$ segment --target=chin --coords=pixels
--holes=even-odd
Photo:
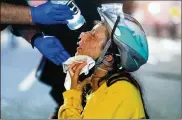
[[[79,55],[76,51],[75,56]]]
[[[75,56],[82,55],[81,53],[77,51],[75,54]]]
[[[81,55],[85,55],[90,57],[94,59],[93,56],[79,52],[78,50],[75,54],[75,56]]]

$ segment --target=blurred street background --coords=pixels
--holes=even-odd
[[[149,50],[149,59],[147,64],[141,67],[141,69],[134,74],[138,77],[144,91],[144,98],[146,103],[146,107],[151,118],[166,119],[177,119],[181,118],[181,1],[137,1],[132,3],[133,10],[132,15],[141,23],[145,30],[148,38]],[[31,45],[21,38],[13,36],[8,28],[1,32],[1,118],[6,119],[10,118],[19,119],[29,119],[33,118],[40,119],[46,119],[53,112],[56,105],[52,98],[49,95],[50,88],[44,84],[38,81],[35,77],[35,72],[38,65],[40,61],[41,55],[37,49],[32,49]],[[40,4],[41,2],[31,2],[30,4]]]

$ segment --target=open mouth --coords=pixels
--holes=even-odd
[[[81,47],[77,47],[77,50],[81,50],[82,48]]]

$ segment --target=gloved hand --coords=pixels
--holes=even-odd
[[[36,38],[35,38],[34,42],[34,46],[47,58],[57,65],[62,65],[63,62],[67,60],[70,56],[68,52],[66,51],[61,43],[56,37],[52,36],[41,36]]]
[[[32,20],[33,23],[44,24],[50,25],[51,24],[66,24],[69,23],[65,20],[72,19],[73,17],[74,12],[70,10],[70,8],[66,5],[58,4],[54,4],[50,2],[47,2],[43,4],[36,7],[32,7],[30,8],[31,12]]]

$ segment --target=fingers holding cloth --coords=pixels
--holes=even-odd
[[[89,79],[91,78],[88,78],[84,80],[82,81],[84,82],[80,82],[79,80],[79,76],[83,73],[86,75],[90,74],[89,73],[89,70],[94,67],[95,63],[95,62],[91,57],[83,55],[77,55],[79,56],[75,56],[70,58],[66,61],[63,64],[63,72],[67,74],[65,80],[64,87],[65,85],[66,90],[73,89],[77,89],[81,90],[88,82],[89,84]]]
[[[82,91],[83,87],[87,84],[90,84],[90,78],[91,77],[87,78],[81,82],[79,80],[79,76],[82,69],[87,65],[87,61],[83,61],[82,63],[78,63],[74,62],[75,63],[71,64],[68,70],[69,73],[71,78],[71,85],[70,89],[74,89],[77,90]]]

